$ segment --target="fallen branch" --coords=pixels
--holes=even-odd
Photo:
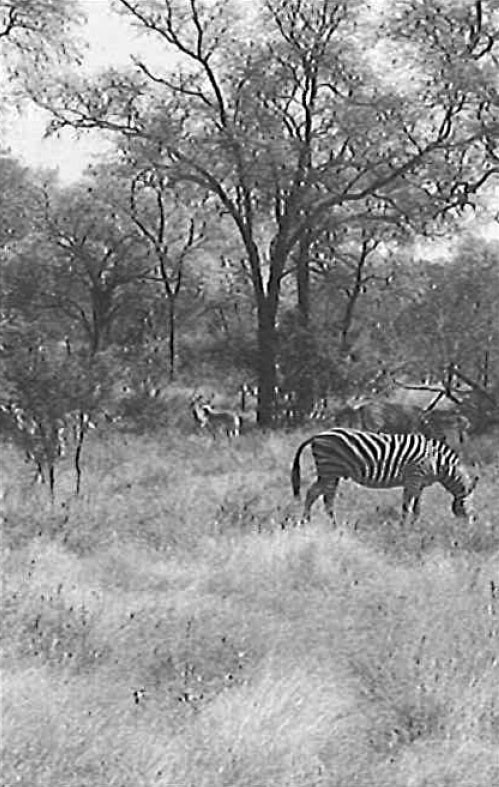
[[[498,406],[497,402],[493,396],[481,386],[477,383],[469,378],[455,367],[452,367],[452,373],[461,380],[471,387],[475,391],[485,398],[487,398],[496,409]]]

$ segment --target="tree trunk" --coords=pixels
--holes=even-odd
[[[345,356],[349,349],[349,334],[353,321],[355,307],[360,294],[360,286],[356,283],[348,299],[340,335],[340,354]]]
[[[95,355],[106,347],[109,343],[113,316],[112,301],[113,291],[93,286],[91,291],[92,311],[92,328],[91,347],[92,355]]]
[[[94,308],[93,314],[92,325],[92,329],[90,335],[91,345],[90,349],[91,351],[91,355],[94,356],[99,352],[101,344],[101,328],[98,315]]]
[[[310,278],[309,257],[311,238],[311,233],[308,229],[299,242],[297,265],[297,297],[299,320],[299,329],[297,337],[299,344],[299,356],[302,361],[296,380],[296,399],[298,415],[301,421],[312,410],[314,391],[313,356],[311,344],[310,325]]]
[[[257,421],[260,426],[270,426],[273,420],[275,397],[276,375],[276,306],[267,297],[263,297],[258,307],[258,394]]]
[[[168,296],[168,320],[169,342],[169,378],[171,382],[174,378],[175,374],[175,347],[176,343],[175,326],[175,296]]]
[[[289,250],[282,240],[276,239],[270,244],[269,273],[266,293],[263,280],[261,262],[258,249],[252,238],[251,227],[243,235],[243,240],[248,253],[248,259],[257,307],[258,384],[257,421],[259,426],[267,427],[271,425],[275,410],[276,382],[276,357],[277,349],[276,318],[279,301],[280,287],[280,281]]]
[[[482,369],[482,377],[481,382],[484,388],[487,388],[489,383],[489,351],[487,348],[484,352],[483,362]]]
[[[298,253],[297,268],[297,287],[298,309],[303,326],[308,327],[309,322],[310,300],[310,279],[309,256],[311,239],[310,238],[311,234],[309,229],[300,241]]]
[[[364,237],[359,257],[357,262],[356,267],[353,285],[351,289],[347,294],[348,298],[340,336],[340,353],[344,355],[349,351],[349,334],[352,326],[356,305],[365,283],[364,271],[369,255],[377,246],[379,242],[370,240]]]

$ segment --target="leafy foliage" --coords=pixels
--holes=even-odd
[[[457,364],[474,379],[483,380],[485,368],[492,357],[496,359],[499,348],[499,321],[497,317],[496,305],[499,297],[499,247],[497,243],[478,242],[476,238],[468,237],[463,240],[451,259],[425,264],[422,274],[424,280],[420,290],[416,291],[412,302],[401,315],[397,323],[402,341],[408,343],[414,368],[424,367],[440,378],[450,362]],[[495,360],[491,363],[497,369]]]
[[[353,3],[266,0],[251,10],[226,3],[116,0],[113,7],[148,40],[164,47],[164,68],[143,52],[127,70],[112,69],[88,78],[68,71],[61,89],[41,80],[34,98],[52,114],[51,131],[67,126],[113,133],[117,148],[108,163],[95,168],[86,183],[62,191],[53,186],[43,214],[24,236],[17,209],[25,176],[14,172],[5,213],[23,241],[7,265],[8,305],[19,324],[36,323],[41,334],[85,343],[94,354],[115,344],[138,359],[141,346],[160,346],[169,356],[170,376],[183,366],[227,368],[221,356],[259,380],[258,417],[263,424],[272,420],[275,391],[282,383],[297,394],[302,415],[320,392],[334,389],[337,393],[360,386],[395,364],[423,373],[475,356],[465,368],[473,375],[494,357],[496,334],[492,312],[493,266],[479,265],[484,288],[471,282],[475,265],[470,259],[458,275],[454,266],[415,261],[414,240],[457,229],[463,212],[476,204],[497,171],[496,135],[497,109],[490,80],[498,22],[496,9],[481,5],[401,1],[394,11]],[[481,318],[473,312],[480,299]]]
[[[73,43],[74,24],[85,20],[80,4],[71,0],[1,0],[0,5],[0,51],[7,60],[7,65],[17,74],[22,65],[23,58],[32,67],[46,65],[48,60],[54,56],[74,54]]]

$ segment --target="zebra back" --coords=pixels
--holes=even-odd
[[[422,434],[392,434],[368,432],[344,428],[336,428],[314,436],[312,443],[312,451],[316,464],[319,477],[349,478],[363,485],[390,486],[403,483],[402,474],[407,464],[421,460],[426,456],[428,442]]]

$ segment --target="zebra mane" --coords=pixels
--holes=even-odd
[[[444,441],[437,438],[426,438],[426,441],[430,448],[439,452],[444,455],[450,460],[460,461],[460,458],[456,451]]]

